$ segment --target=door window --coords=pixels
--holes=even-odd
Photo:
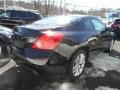
[[[94,25],[95,30],[100,31],[105,31],[106,27],[101,21],[96,19],[92,19],[93,27]]]

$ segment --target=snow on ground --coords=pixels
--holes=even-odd
[[[110,54],[102,52],[98,52],[94,51],[90,53],[89,62],[86,67],[83,74],[81,76],[80,81],[76,82],[72,82],[68,80],[63,80],[59,79],[57,80],[53,80],[56,78],[51,78],[51,76],[50,75],[50,79],[54,79],[50,81],[46,79],[45,80],[41,77],[42,78],[34,77],[36,76],[30,73],[32,72],[28,72],[23,69],[19,73],[15,71],[14,73],[13,70],[14,72],[14,69],[12,70],[10,68],[15,66],[15,63],[13,62],[11,62],[2,68],[0,70],[0,74],[3,74],[2,76],[2,80],[4,81],[0,81],[2,84],[1,83],[2,87],[4,83],[5,86],[7,86],[6,83],[8,84],[8,82],[14,83],[14,79],[15,80],[20,78],[21,81],[22,79],[21,83],[19,82],[15,82],[15,84],[18,84],[17,89],[11,89],[11,90],[120,90],[120,42],[116,41],[113,50]],[[34,87],[33,89],[31,87],[31,85],[35,83],[35,82],[38,82]],[[9,71],[7,75],[6,73],[4,77],[4,74],[9,69],[10,69],[10,75],[9,77]],[[23,80],[29,80],[24,82]],[[18,77],[17,78],[13,79],[14,77]],[[15,73],[17,73],[17,75],[16,75]],[[21,75],[17,76],[19,74]],[[5,82],[4,80],[5,78]],[[13,81],[11,81],[12,79]],[[33,81],[34,83],[32,83]],[[12,88],[14,88],[13,86]],[[6,78],[7,77],[9,78]],[[20,83],[20,86],[19,84]],[[30,85],[29,84],[30,82]]]
[[[94,90],[120,90],[116,88],[111,88],[102,86],[100,86]]]

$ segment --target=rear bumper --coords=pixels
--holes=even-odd
[[[26,55],[25,52],[20,52],[22,51],[18,49],[14,46],[12,46],[11,52],[11,56],[10,54],[11,58],[13,58],[17,63],[18,64],[27,63],[37,65],[46,65],[49,59],[48,57],[42,57],[40,58],[41,57],[37,58],[39,57],[35,58],[34,54],[33,54],[33,58],[31,55],[31,57]],[[27,52],[28,54],[31,53],[31,52]],[[33,53],[35,53],[33,52],[32,52]]]

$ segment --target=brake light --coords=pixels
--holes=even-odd
[[[52,50],[56,48],[63,39],[64,35],[62,32],[55,32],[51,31],[48,31],[44,32],[42,36],[38,38],[34,44],[33,44],[32,48],[41,49],[48,50]]]
[[[116,28],[117,26],[114,22],[112,25],[113,28]]]

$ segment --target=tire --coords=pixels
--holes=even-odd
[[[7,49],[3,43],[4,42],[0,42],[0,68],[9,63],[10,61],[10,59],[7,54]]]
[[[0,59],[2,59],[8,57],[7,54],[7,49],[2,41],[1,43],[0,41]]]
[[[86,54],[85,50],[81,50],[83,49],[80,50],[75,54],[71,60],[71,62],[69,68],[69,79],[75,81],[79,80],[82,73],[83,73],[86,63],[88,57],[87,56],[87,52]]]
[[[116,40],[112,39],[109,44],[107,51],[106,49],[107,53],[110,53],[112,51],[115,41]]]

